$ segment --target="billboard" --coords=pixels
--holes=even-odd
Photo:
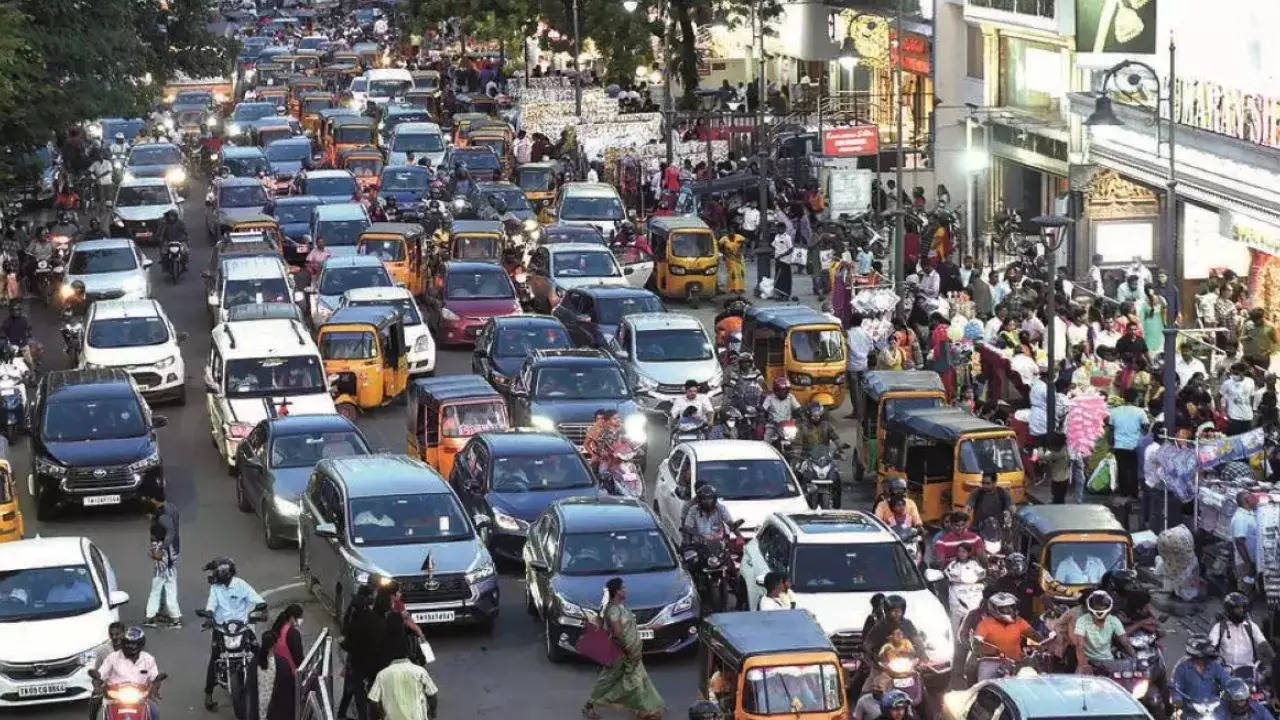
[[[1076,52],[1084,53],[1152,54],[1156,52],[1156,24],[1158,0],[1075,0],[1076,38]]]
[[[878,126],[870,124],[836,128],[824,129],[822,134],[823,150],[823,155],[829,157],[852,157],[878,154]]]

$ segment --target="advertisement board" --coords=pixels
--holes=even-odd
[[[1153,54],[1156,50],[1156,24],[1158,0],[1075,0],[1076,40],[1077,53],[1100,53]]]
[[[824,129],[822,134],[823,148],[823,155],[829,157],[850,157],[874,155],[879,151],[878,144],[878,126],[870,124],[836,128]]]

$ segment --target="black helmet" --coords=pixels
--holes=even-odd
[[[85,294],[86,288],[84,282],[79,279],[75,279],[71,284],[72,289],[74,293],[81,295]]]
[[[1028,565],[1025,555],[1018,553],[1012,553],[1005,558],[1006,574],[1017,577],[1026,573]]]
[[[120,648],[125,657],[131,660],[136,660],[145,647],[146,639],[145,633],[141,627],[135,626],[128,628],[120,642]]]
[[[1011,593],[1003,592],[998,592],[991,596],[988,601],[988,607],[991,614],[998,619],[1010,624],[1016,619],[1018,612],[1018,601]]]
[[[698,487],[695,494],[698,501],[709,499],[715,502],[718,498],[718,494],[715,488],[707,482]]]
[[[210,583],[223,584],[227,584],[236,574],[236,566],[232,559],[225,557],[219,557],[212,560],[204,566],[204,570],[210,573],[209,579]]]
[[[99,219],[96,217],[90,219],[89,224],[89,228],[93,230],[99,230],[101,224]]]
[[[820,422],[824,416],[825,410],[820,402],[813,400],[808,403],[806,407],[806,411],[811,421],[815,422]]]
[[[1222,701],[1228,704],[1235,714],[1244,714],[1252,697],[1252,692],[1249,686],[1242,678],[1232,677],[1227,682],[1221,694]]]
[[[634,224],[629,220],[624,220],[619,223],[618,230],[621,232],[632,232],[634,229]]]
[[[1126,593],[1136,591],[1140,588],[1137,572],[1132,569],[1116,569],[1108,572],[1109,578],[1105,579],[1102,585],[1117,593]]]
[[[172,222],[178,220],[178,212],[174,209],[166,210],[163,216],[165,220]]]
[[[1210,641],[1206,635],[1200,634],[1194,634],[1188,637],[1185,647],[1186,655],[1191,658],[1211,659],[1217,655],[1217,647]]]
[[[744,370],[749,369],[754,366],[754,358],[751,352],[747,351],[743,351],[738,355],[737,360],[740,370]]]
[[[886,613],[892,610],[897,609],[905,612],[907,604],[906,599],[900,595],[896,594],[889,594],[884,599],[883,606]]]
[[[888,480],[887,485],[887,490],[890,496],[905,494],[907,490],[907,483],[904,477],[893,477]]]
[[[910,707],[911,703],[911,699],[903,690],[894,689],[884,694],[880,702],[882,712],[886,714],[894,708],[901,707]]]
[[[690,720],[722,720],[723,714],[719,706],[715,702],[707,701],[700,701],[690,707],[688,716]]]
[[[1223,603],[1224,608],[1227,612],[1228,616],[1232,616],[1234,611],[1239,612],[1239,618],[1235,619],[1242,619],[1249,609],[1250,603],[1247,597],[1243,594],[1239,592],[1231,592],[1224,598]]]

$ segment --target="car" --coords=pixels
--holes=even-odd
[[[350,171],[343,169],[320,169],[302,171],[293,178],[292,194],[310,195],[318,197],[326,204],[334,204],[358,202],[360,197],[355,176]]]
[[[90,304],[84,324],[83,347],[80,356],[80,367],[119,367],[128,372],[146,399],[152,403],[170,399],[180,405],[185,404],[185,368],[179,345],[187,340],[187,333],[176,331],[159,302],[153,299],[99,301]]]
[[[241,511],[255,514],[261,518],[266,546],[272,550],[297,541],[301,498],[316,464],[323,459],[371,454],[369,443],[359,429],[349,420],[339,415],[315,414],[268,418],[260,422],[237,448],[237,477],[235,481],[236,505]]]
[[[861,666],[863,621],[872,611],[872,598],[878,594],[897,594],[906,600],[906,616],[923,636],[926,661],[922,669],[927,685],[949,676],[954,652],[952,629],[947,609],[930,590],[930,583],[941,580],[941,572],[931,569],[921,573],[897,534],[869,513],[852,510],[812,511],[805,509],[773,512],[766,517],[743,551],[740,592],[746,593],[748,607],[755,608],[764,592],[763,577],[768,571],[789,573],[795,605],[810,612],[830,637],[844,665],[853,673]]]
[[[205,203],[208,209],[206,213],[206,229],[209,234],[210,242],[215,242],[224,233],[228,232],[236,221],[263,215],[270,203],[270,199],[262,183],[255,177],[227,177],[214,179],[210,184]]]
[[[453,490],[433,468],[403,455],[385,455],[323,459],[316,466],[304,496],[299,519],[300,535],[299,559],[304,581],[338,619],[344,617],[347,604],[359,584],[397,580],[409,616],[419,625],[470,623],[491,629],[499,613],[499,590],[495,565],[484,543],[488,528],[468,515]]]
[[[264,319],[219,324],[211,332],[211,349],[204,371],[207,406],[214,443],[223,457],[229,473],[234,475],[237,468],[237,447],[259,422],[267,418],[280,415],[335,414],[336,410],[328,386],[321,357],[305,326],[292,320]]]
[[[574,225],[562,223],[555,223],[544,226],[542,238],[540,244],[548,245],[562,243],[587,243],[601,245],[606,245],[605,237],[598,228],[590,225]]]
[[[639,313],[623,317],[613,338],[606,347],[627,372],[628,379],[636,389],[639,402],[648,410],[667,414],[676,399],[684,395],[684,383],[691,379],[701,384],[713,402],[722,394],[723,373],[713,350],[713,345],[700,321],[691,315],[675,313]]]
[[[618,286],[587,286],[569,290],[552,309],[551,314],[561,320],[575,345],[582,347],[606,348],[613,339],[621,320],[628,315],[638,313],[662,313],[667,311],[661,300],[648,290]]]
[[[417,165],[413,165],[385,166],[380,173],[378,186],[379,196],[384,202],[394,200],[398,208],[402,222],[407,212],[412,212],[421,218],[422,209],[410,207],[430,199],[430,193],[434,174],[428,168]]]
[[[616,188],[608,183],[570,182],[561,186],[548,212],[557,222],[570,225],[588,225],[597,228],[607,240],[611,240],[621,224],[626,218],[623,204]]]
[[[212,108],[215,102],[214,92],[207,90],[186,90],[175,93],[169,104],[170,112],[175,115],[192,111],[206,111]]]
[[[307,321],[302,309],[294,302],[265,302],[238,306],[228,309],[224,323],[232,323],[268,319],[280,319],[293,320],[305,326]]]
[[[219,169],[226,168],[229,177],[248,178],[257,178],[260,172],[267,173],[271,171],[271,163],[264,150],[256,146],[248,145],[223,145],[215,162]]]
[[[946,693],[943,697],[941,719],[946,720],[1045,720],[1069,717],[1080,720],[1145,720],[1151,716],[1136,698],[1110,678],[1075,674],[1047,674],[1030,677],[1019,676],[987,680],[968,688]]]
[[[501,173],[501,163],[496,153],[490,148],[484,146],[476,147],[458,147],[450,145],[447,149],[440,166],[443,175],[451,185],[452,189],[457,192],[456,183],[455,168],[457,164],[461,164],[468,172],[472,181],[477,182],[498,179]]]
[[[411,292],[404,287],[362,287],[344,291],[337,307],[360,306],[392,306],[400,311],[403,322],[409,374],[411,378],[415,376],[429,376],[435,373],[436,351],[434,341]]]
[[[343,293],[353,289],[362,288],[396,287],[380,258],[370,255],[352,255],[340,257],[332,257],[325,261],[318,276],[308,290],[310,317],[315,328],[323,324],[338,306]]]
[[[309,166],[312,161],[311,139],[307,137],[290,137],[269,142],[263,152],[269,164],[270,173],[274,180],[277,194],[287,191],[293,178]]]
[[[370,101],[380,106],[385,106],[394,98],[403,98],[404,93],[413,88],[413,81],[412,76],[408,70],[403,68],[374,68],[365,71],[363,76],[367,83],[367,88],[363,97],[359,98],[361,104]]]
[[[334,204],[322,204],[313,210],[309,233],[311,240],[324,239],[326,243],[326,248],[332,256],[355,255],[358,238],[369,226],[371,222],[363,205],[357,202],[345,202]]]
[[[229,140],[235,141],[242,136],[247,137],[252,122],[277,115],[277,108],[274,102],[241,102],[236,104],[227,120],[225,127],[226,133]]]
[[[172,209],[181,215],[183,200],[168,184],[163,178],[134,178],[129,180],[122,180],[118,187],[112,208],[111,234],[121,237],[127,237],[139,242],[150,241],[155,239],[164,214]]]
[[[559,320],[553,317],[534,315],[515,315],[490,318],[477,335],[472,356],[472,373],[481,376],[502,392],[520,370],[529,353],[536,350],[551,349],[568,349],[571,345],[567,332]]]
[[[627,589],[627,604],[638,626],[643,652],[651,654],[672,654],[684,651],[696,642],[700,610],[698,595],[676,549],[651,512],[636,499],[615,497],[575,498],[556,501],[532,524],[522,553],[525,566],[526,610],[544,624],[544,649],[548,659],[556,663],[576,653],[575,646],[584,626],[601,606],[602,587],[610,578],[621,577]]]
[[[47,372],[38,384],[33,412],[30,487],[40,520],[51,520],[63,506],[101,507],[118,506],[133,499],[165,497],[165,481],[160,449],[154,430],[168,424],[165,416],[152,415],[131,376],[120,368],[88,368]]]
[[[116,134],[123,134],[126,142],[131,142],[140,135],[147,126],[147,122],[140,118],[127,118],[114,117],[110,118],[102,118],[98,121],[95,132],[90,125],[90,134],[95,135],[102,140],[103,145],[110,145],[114,140]]]
[[[457,261],[442,263],[440,273],[440,282],[429,285],[424,304],[428,324],[441,344],[472,344],[484,323],[491,317],[522,314],[510,276],[501,266],[482,262]]]
[[[416,159],[426,157],[432,169],[438,166],[446,154],[443,132],[439,125],[433,122],[402,121],[391,126],[384,144],[387,150],[388,166],[408,165],[408,153],[413,153]],[[425,112],[418,108],[414,109],[420,112]],[[395,111],[389,111],[393,116]]]
[[[152,264],[132,240],[125,238],[105,238],[96,240],[83,240],[73,244],[62,280],[64,298],[69,296],[73,282],[78,280],[84,283],[86,300],[91,301],[110,299],[140,299],[151,297],[151,285],[148,270]]]
[[[678,537],[684,509],[700,485],[709,484],[716,489],[721,500],[733,518],[743,521],[741,531],[747,537],[754,534],[768,515],[774,512],[803,512],[810,508],[799,484],[785,458],[769,444],[754,440],[726,440],[687,441],[670,449],[667,458],[659,464],[654,493],[654,507],[666,526]]]
[[[285,239],[284,259],[292,265],[304,266],[306,257],[312,247],[307,239],[314,209],[322,204],[321,198],[310,195],[288,195],[275,198],[268,208],[268,214],[275,218]]]
[[[613,254],[606,246],[592,244],[559,243],[552,246],[537,247],[531,255],[529,263],[529,283],[534,310],[549,314],[567,292],[572,288],[606,286],[633,287],[644,283],[630,283],[633,268],[622,269],[618,264]]]
[[[85,537],[63,536],[24,539],[6,543],[0,557],[0,596],[7,600],[0,604],[0,708],[79,701],[90,697],[95,686],[89,674],[112,649],[107,627],[120,619],[119,608],[129,601],[129,595],[119,587],[112,563],[97,545]],[[58,601],[45,600],[56,589],[60,591]]]
[[[513,183],[504,181],[474,182],[469,193],[469,201],[480,219],[493,220],[501,220],[509,214],[522,221],[536,222],[536,216],[523,191]],[[539,229],[535,224],[533,229]]]
[[[163,178],[170,186],[182,193],[187,186],[187,175],[186,162],[180,147],[166,141],[136,143],[130,147],[125,163],[123,179],[127,180],[136,178],[151,177]]]
[[[229,310],[240,305],[297,300],[300,296],[295,291],[291,274],[279,257],[261,256],[233,256],[220,259],[217,269],[211,278],[207,304],[211,326],[225,321]]]
[[[300,39],[297,44],[296,49],[300,51],[305,50],[323,50],[324,47],[331,42],[327,35],[309,35]]]
[[[594,476],[572,443],[559,434],[524,430],[500,431],[474,435],[457,455],[462,461],[454,463],[448,480],[470,515],[489,518],[488,549],[493,556],[520,563],[529,526],[552,502],[571,497],[595,497],[600,494]]]

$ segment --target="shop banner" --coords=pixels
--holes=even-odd
[[[1264,431],[1259,428],[1243,434],[1212,439],[1202,440],[1197,448],[1189,447],[1178,447],[1170,443],[1162,444],[1157,451],[1156,459],[1159,469],[1157,473],[1164,485],[1184,502],[1189,502],[1194,499],[1194,477],[1199,470],[1208,469],[1227,462],[1243,460],[1263,450],[1265,437]]]
[[[848,127],[825,129],[822,134],[823,144],[823,154],[828,157],[849,157],[875,155],[879,152],[878,141],[878,126],[869,124]]]
[[[1075,0],[1076,36],[1076,53],[1101,53],[1154,54],[1156,50],[1156,10],[1159,0]]]

